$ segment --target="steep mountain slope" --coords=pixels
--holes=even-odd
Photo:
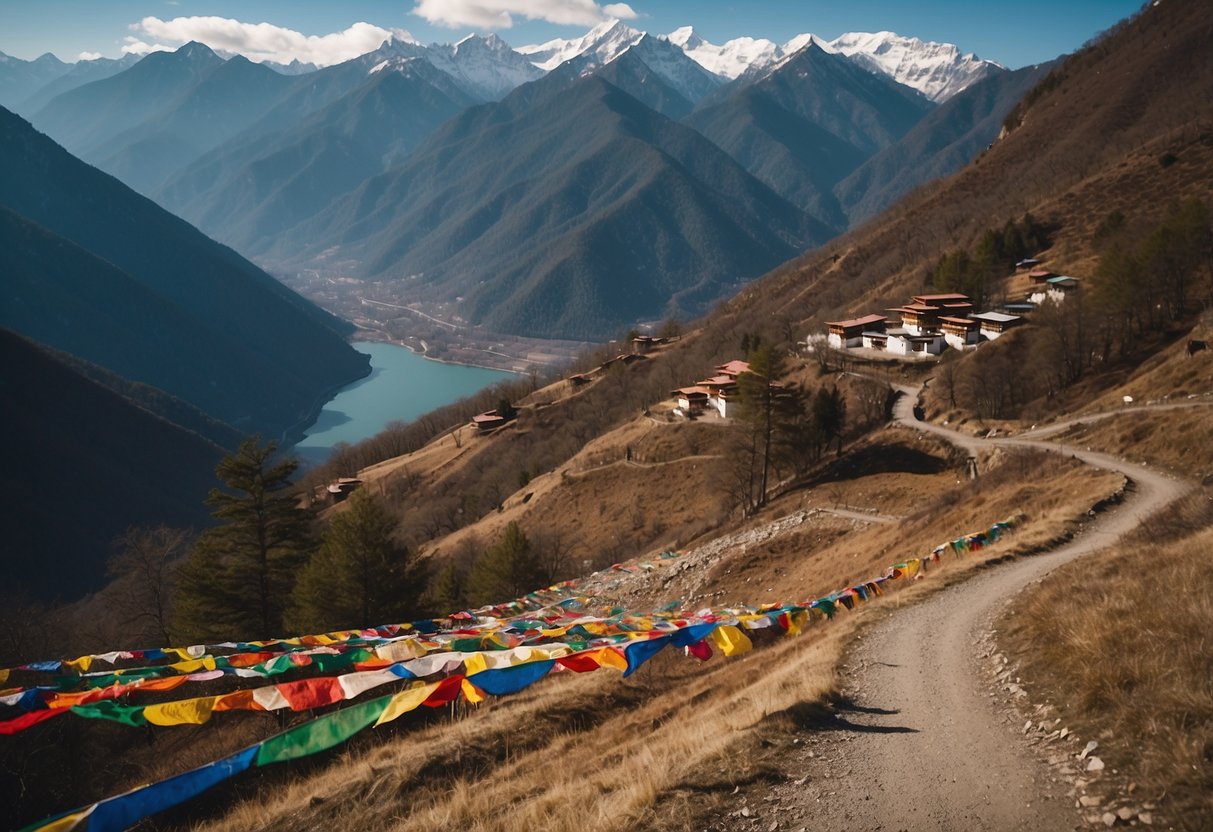
[[[340,261],[342,270],[390,284],[401,299],[458,301],[458,315],[509,332],[557,337],[601,335],[638,318],[699,310],[729,287],[775,263],[786,254],[822,238],[826,231],[760,184],[700,135],[659,115],[604,80],[591,76],[535,99],[525,86],[498,105],[474,108],[449,122],[398,169],[372,179],[328,210],[284,235],[265,255],[321,265]]]
[[[793,320],[815,330],[821,320],[867,308],[884,308],[927,285],[940,255],[958,247],[974,248],[982,233],[1028,213],[1052,231],[1051,261],[1093,265],[1092,236],[1110,212],[1117,209],[1136,222],[1159,222],[1172,201],[1195,195],[1207,201],[1213,172],[1213,147],[1207,126],[1213,118],[1213,54],[1206,47],[1213,35],[1213,15],[1203,3],[1178,1],[1154,5],[1055,68],[1016,106],[1006,120],[1012,129],[977,161],[948,179],[919,189],[873,222],[784,267],[740,295],[726,314],[753,320]]]
[[[37,336],[46,343],[172,393],[245,432],[294,433],[317,412],[323,394],[367,372],[366,359],[342,340],[348,326],[297,296],[268,275],[106,175],[80,162],[18,117],[0,109],[0,205],[7,209],[0,255],[5,258],[6,298],[0,309],[5,324]],[[111,366],[125,343],[127,364]]]
[[[397,58],[368,75],[362,87],[349,92],[288,129],[273,134],[231,142],[189,166],[154,194],[161,204],[221,240],[244,251],[313,215],[366,179],[399,162],[441,124],[475,102],[446,75],[422,59]]]
[[[895,143],[873,155],[836,186],[835,193],[851,225],[860,223],[878,214],[918,186],[956,172],[997,139],[1005,118],[1015,106],[1058,62],[1051,62],[1008,72],[997,72],[971,85],[928,114]]]
[[[214,481],[213,468],[224,453],[218,446],[159,417],[83,375],[28,340],[0,328],[0,358],[6,369],[0,377],[0,392],[5,402],[5,430],[0,433],[0,499],[6,507],[5,548],[6,588],[47,600],[72,600],[101,585],[113,539],[131,526],[161,524],[196,528],[209,520],[202,501]]]
[[[26,61],[0,52],[0,106],[14,109],[19,106],[39,89],[71,71],[72,65],[61,61],[51,53],[47,53],[32,61]]]
[[[962,54],[956,45],[922,41],[917,38],[902,36],[892,32],[885,31],[876,33],[846,33],[831,41],[830,46],[836,51],[875,71],[885,74],[899,82],[919,91],[933,101],[943,102],[980,80],[1005,71],[998,63],[978,58],[975,54]]]
[[[871,155],[898,140],[933,107],[925,98],[883,76],[864,71],[842,56],[830,54],[814,41],[755,84],[737,83],[708,99],[684,121],[721,147],[765,184],[837,229],[846,227],[846,218],[830,192],[834,185]]]

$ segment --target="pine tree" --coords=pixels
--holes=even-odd
[[[346,509],[338,513],[323,536],[320,548],[300,574],[293,593],[286,623],[291,631],[312,632],[365,627],[409,621],[418,615],[420,598],[424,583],[423,571],[415,553],[394,538],[396,521],[380,502],[366,491],[356,491],[349,500]]]
[[[295,459],[276,459],[277,443],[260,444],[259,437],[252,437],[220,462],[215,471],[224,488],[212,489],[206,501],[219,524],[204,531],[182,569],[175,598],[174,637],[182,640],[259,639],[282,635],[283,614],[297,571],[313,548],[312,515],[299,507],[289,479],[299,465]]]
[[[474,563],[468,582],[468,597],[473,604],[497,603],[511,600],[535,589],[545,583],[541,566],[527,537],[516,522],[511,521],[504,532],[502,538]]]

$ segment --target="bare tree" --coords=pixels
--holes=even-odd
[[[174,574],[192,544],[192,533],[186,530],[159,526],[148,528],[140,527],[130,528],[115,541],[119,549],[107,564],[108,576],[113,580],[111,609],[116,613],[123,635],[136,641],[143,640],[164,644],[170,643],[169,623],[172,610],[172,587]]]

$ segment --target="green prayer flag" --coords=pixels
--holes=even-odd
[[[95,702],[71,707],[72,712],[83,717],[108,719],[136,727],[146,726],[147,722],[143,714],[144,706],[130,706],[120,704],[114,700],[102,700]]]
[[[345,741],[377,720],[394,694],[390,694],[322,716],[265,740],[258,751],[255,761],[257,766],[299,758],[320,752]]]

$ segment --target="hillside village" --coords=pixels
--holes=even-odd
[[[1020,261],[1017,265],[1030,281],[1031,287],[1022,300],[1004,302],[997,310],[976,312],[971,297],[962,293],[915,294],[908,304],[888,310],[885,314],[871,313],[848,320],[827,322],[825,336],[811,337],[801,344],[810,351],[821,348],[844,351],[855,357],[897,357],[909,359],[927,359],[940,355],[949,348],[963,352],[995,340],[1010,330],[1026,322],[1031,313],[1044,303],[1061,304],[1070,295],[1080,290],[1081,282],[1078,278],[1056,274],[1040,266],[1036,258]]]

